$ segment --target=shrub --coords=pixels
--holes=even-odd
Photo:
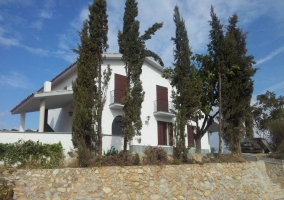
[[[182,163],[180,159],[174,159],[172,162],[173,165],[181,165]]]
[[[145,149],[144,154],[145,154],[144,161],[145,164],[154,165],[167,164],[168,162],[167,152],[162,148],[160,147],[152,147],[150,146]]]
[[[139,165],[140,163],[140,157],[138,153],[135,153],[134,161],[133,164],[135,165]]]
[[[26,141],[20,140],[14,143],[10,143],[6,144],[0,143],[0,160],[4,161],[4,165],[16,165],[22,168],[55,168],[61,166],[63,163],[64,157],[63,152],[63,148],[60,142],[56,144],[43,144],[39,141],[35,142],[30,140]]]
[[[104,157],[116,155],[118,155],[118,150],[116,150],[114,146],[110,146],[112,147],[108,150],[107,150],[106,154],[104,150]]]
[[[86,167],[90,166],[93,156],[89,149],[87,147],[84,141],[83,142],[82,140],[81,145],[78,145],[77,154],[77,159],[80,167]]]

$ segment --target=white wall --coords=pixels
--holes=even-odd
[[[143,126],[141,131],[142,135],[142,139],[140,144],[137,141],[137,136],[130,142],[131,145],[144,145],[157,146],[158,142],[157,125],[157,121],[174,122],[174,118],[161,117],[157,117],[153,115],[154,111],[154,102],[156,99],[156,84],[168,88],[168,101],[172,101],[171,96],[172,89],[170,84],[168,80],[161,77],[162,73],[152,66],[145,62],[142,68],[141,80],[143,84],[143,88],[145,92],[144,102],[142,104],[141,118],[143,123]],[[123,110],[113,109],[109,109],[110,99],[110,92],[115,89],[115,84],[114,80],[115,74],[125,75],[125,70],[123,61],[119,58],[115,60],[104,60],[102,67],[103,70],[106,69],[107,65],[111,65],[112,73],[107,93],[107,98],[103,113],[102,120],[102,133],[108,135],[112,135],[112,123],[114,118],[119,115],[123,115]],[[49,110],[48,122],[52,128],[56,131],[60,131],[65,132],[71,131],[72,121],[72,117],[68,117],[68,112],[70,108],[70,104],[64,108],[60,109]],[[72,85],[72,80],[74,81],[77,75],[75,70],[70,76],[54,86],[52,86],[52,90],[62,90],[66,86],[70,88]],[[202,138],[202,149],[210,149],[210,147],[207,134]],[[150,120],[147,124],[146,121],[147,116],[150,116]],[[187,144],[187,138],[186,140],[186,146]]]

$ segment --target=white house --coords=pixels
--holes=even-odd
[[[140,144],[137,137],[130,141],[128,148],[135,152],[142,152],[146,146],[161,146],[170,154],[172,153],[173,137],[173,123],[175,120],[175,115],[169,111],[173,106],[171,102],[171,95],[172,87],[167,79],[161,78],[164,68],[151,58],[146,58],[142,68],[142,72],[141,79],[145,93],[144,101],[142,104],[141,118],[143,122],[142,134]],[[76,62],[74,63],[54,78],[49,82],[45,82],[43,87],[23,100],[11,110],[11,114],[20,114],[20,128],[19,132],[24,132],[25,126],[25,113],[30,112],[39,111],[39,123],[38,134],[52,134],[52,138],[68,132],[71,140],[72,124],[73,100],[72,81],[76,80],[77,74]],[[122,60],[122,54],[106,53],[102,68],[105,69],[109,64],[112,70],[112,73],[109,85],[106,103],[104,107],[102,120],[103,140],[103,149],[107,151],[113,144],[118,150],[122,150],[122,141],[121,134],[123,130],[121,119],[123,112],[123,106],[120,102],[125,89],[126,81],[124,64]],[[193,132],[195,128],[195,123],[189,121],[186,128],[187,134],[186,145],[192,147],[189,151],[194,152],[194,143]],[[210,146],[208,133],[206,133],[202,139],[202,153],[210,153]],[[210,127],[209,132],[217,132],[218,125],[215,123]],[[71,145],[71,141],[65,144],[64,148],[68,150]],[[41,142],[50,142],[48,141],[42,141],[43,136],[39,136]]]

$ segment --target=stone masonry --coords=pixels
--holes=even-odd
[[[248,199],[252,200],[261,199],[274,199],[268,191],[268,186],[270,182],[263,162],[254,162],[252,163],[237,163],[213,164],[196,165],[198,164],[186,165],[143,166],[115,167],[77,168],[34,170],[19,170],[13,174],[15,182],[14,195],[14,199],[25,200],[76,200],[82,199],[86,200],[97,199],[104,199],[123,200],[130,199],[137,200],[144,199],[146,200],[151,199],[155,200],[164,199],[194,199],[198,200],[207,199],[229,200],[238,199]]]

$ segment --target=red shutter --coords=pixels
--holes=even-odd
[[[164,145],[165,138],[164,137],[164,123],[160,121],[157,122],[158,130],[158,145]]]
[[[193,126],[189,125],[187,125],[188,140],[188,146],[190,147],[194,147],[194,141],[193,128],[192,130]]]
[[[157,111],[161,111],[168,112],[168,90],[167,88],[162,86],[156,85],[157,103],[156,101],[157,105]]]
[[[174,141],[173,134],[173,124],[171,123],[167,124],[169,125],[169,145],[172,146],[173,146],[173,139]]]
[[[115,84],[114,89],[115,87],[114,96],[114,102],[122,103],[121,102],[121,100],[123,97],[126,89],[127,77],[122,75],[116,74],[115,75]]]

